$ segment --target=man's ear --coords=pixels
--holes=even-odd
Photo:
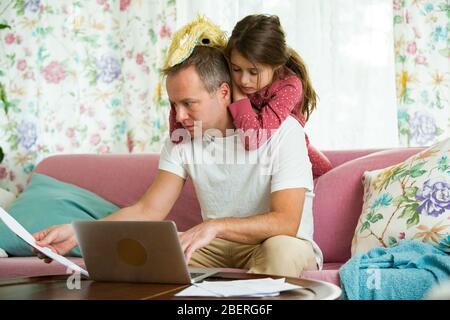
[[[219,98],[220,99],[225,102],[226,102],[227,107],[231,102],[231,88],[229,84],[225,82],[221,84],[217,91],[217,94]]]

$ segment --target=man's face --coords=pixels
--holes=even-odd
[[[194,128],[196,133],[203,133],[206,129],[216,128],[221,119],[224,115],[227,106],[222,99],[220,89],[215,93],[211,94],[207,91],[197,73],[194,66],[191,66],[167,77],[166,85],[171,107],[175,108],[176,114],[176,121],[182,125],[186,129],[190,132],[191,136],[194,136]],[[200,132],[200,125],[202,130]]]

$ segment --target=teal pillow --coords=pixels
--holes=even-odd
[[[107,201],[95,194],[87,190],[74,185],[60,181],[45,175],[34,173],[30,183],[24,191],[10,207],[8,213],[16,219],[26,230],[32,234],[54,225],[70,223],[77,220],[96,220],[104,217],[118,210],[117,206]],[[32,256],[31,247],[23,240],[14,234],[0,219],[0,248],[4,249],[10,256]],[[82,256],[78,246],[66,255],[73,256]]]

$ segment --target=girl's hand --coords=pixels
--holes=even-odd
[[[234,81],[232,81],[232,94],[233,102],[234,102],[244,99],[248,98],[247,97],[247,95],[241,91],[241,89],[236,85]]]

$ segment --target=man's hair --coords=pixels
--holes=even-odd
[[[196,46],[190,56],[181,63],[169,68],[163,70],[163,74],[167,76],[173,75],[191,66],[194,66],[206,90],[211,94],[215,93],[220,86],[224,83],[231,85],[231,80],[229,68],[226,59],[223,54],[218,48],[203,46]]]

